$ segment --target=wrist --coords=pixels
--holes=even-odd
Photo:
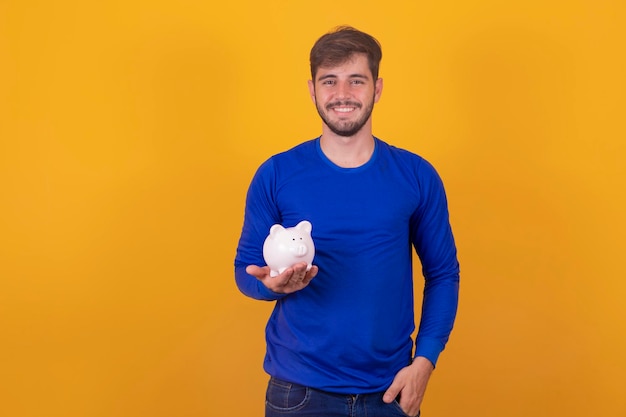
[[[421,369],[422,371],[426,371],[431,372],[433,371],[435,367],[433,363],[426,357],[422,356],[416,356],[413,361],[411,365]]]

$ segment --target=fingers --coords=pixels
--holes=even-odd
[[[293,282],[296,283],[301,283],[304,279],[306,275],[306,264],[300,263],[301,264],[297,264],[290,268],[291,270],[291,275],[288,280]]]
[[[299,263],[290,268],[283,272],[279,277],[283,278],[283,274],[285,279],[284,286],[294,290],[298,290],[304,288],[310,281],[312,277],[307,269],[307,265],[304,263]]]
[[[404,412],[409,416],[418,415],[423,398],[427,383],[433,368],[431,363],[426,358],[416,359],[413,364],[402,369],[397,373],[391,385],[383,396],[383,401],[387,403],[394,401],[394,399],[398,399],[398,403]]]
[[[394,401],[398,396],[401,390],[401,385],[396,381],[398,380],[394,380],[392,384],[383,395],[383,401],[386,403],[390,403]]]
[[[317,275],[318,271],[318,267],[314,265],[313,265],[309,271],[307,271],[303,280],[303,283],[307,284]]]
[[[400,407],[407,415],[411,416],[415,415],[419,415],[419,412],[421,403],[421,399],[416,397],[409,392],[405,391],[394,381],[387,391],[385,393],[382,400],[386,403],[390,403],[397,399]],[[403,392],[406,394],[405,396]]]
[[[280,274],[274,277],[270,277],[270,271],[269,267],[259,267],[255,265],[250,265],[246,267],[246,272],[260,280],[268,289],[278,293],[291,293],[302,289],[307,286],[312,279],[317,275],[318,270],[317,266],[312,266],[308,272],[306,263],[299,263],[287,269]]]

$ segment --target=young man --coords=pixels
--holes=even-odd
[[[379,43],[369,35],[350,27],[341,27],[319,38],[310,52],[311,78],[309,82],[310,95],[323,122],[321,136],[272,157],[259,168],[252,181],[247,196],[244,223],[235,261],[235,276],[238,287],[245,295],[262,300],[273,300],[277,303],[266,327],[267,349],[264,368],[270,376],[266,399],[266,416],[354,417],[418,416],[428,380],[452,330],[458,303],[459,269],[443,185],[434,168],[420,156],[392,146],[373,136],[371,113],[382,92],[383,82],[377,73],[382,55]],[[262,255],[263,243],[272,225],[294,226],[302,220],[310,220],[316,250],[314,265],[308,272],[304,263],[294,265],[275,277],[271,277]],[[425,282],[421,321],[413,353],[414,309],[411,253],[413,247],[420,257]]]

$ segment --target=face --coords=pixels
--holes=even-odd
[[[326,126],[334,133],[340,136],[349,137],[353,136],[357,133],[369,122],[374,104],[379,100],[382,89],[382,79],[374,80],[368,65],[367,57],[363,54],[355,54],[351,59],[338,66],[330,68],[319,68],[315,80],[309,82],[310,93],[319,114]]]

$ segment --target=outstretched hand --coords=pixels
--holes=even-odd
[[[423,399],[427,384],[434,369],[432,364],[426,357],[416,357],[412,364],[400,370],[396,375],[392,383],[383,396],[383,402],[390,403],[398,397],[398,403],[407,416],[415,416],[419,415],[420,407]]]
[[[277,293],[287,294],[295,292],[305,288],[313,278],[317,275],[318,267],[314,265],[307,271],[307,264],[303,262],[294,265],[288,268],[280,274],[274,277],[270,277],[270,268],[267,266],[261,267],[254,265],[249,265],[246,269],[247,273],[254,276],[266,286],[270,290]]]

